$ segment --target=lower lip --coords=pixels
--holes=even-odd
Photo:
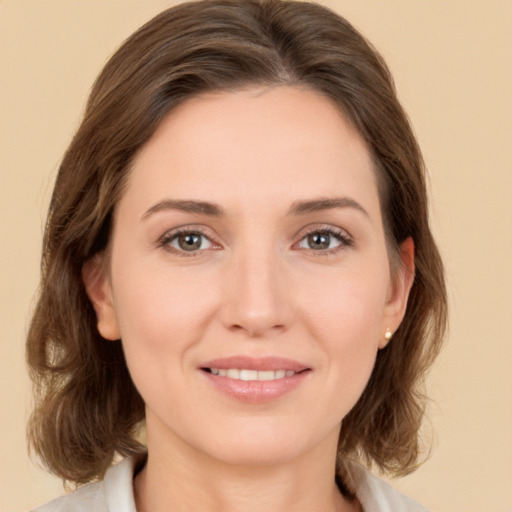
[[[219,391],[229,396],[238,400],[250,403],[261,403],[271,401],[279,398],[297,388],[307,377],[310,373],[310,369],[287,377],[266,381],[245,381],[221,376],[202,371],[209,381]]]

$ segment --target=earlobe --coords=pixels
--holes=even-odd
[[[393,273],[390,293],[385,308],[385,312],[383,320],[383,333],[379,344],[379,348],[384,348],[389,342],[402,321],[406,311],[409,294],[413,284],[414,278],[414,252],[415,248],[413,239],[409,237],[400,245],[400,257],[399,268]]]
[[[116,340],[120,339],[120,333],[113,301],[110,281],[105,268],[103,254],[98,254],[86,261],[82,268],[82,277],[87,294],[92,304],[96,314],[98,331],[103,338],[110,340]]]

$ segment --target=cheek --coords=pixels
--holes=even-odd
[[[153,375],[152,379],[160,377],[168,380],[170,375],[181,366],[192,348],[200,341],[204,323],[209,316],[212,308],[212,294],[204,293],[203,277],[199,274],[185,276],[175,269],[171,273],[168,267],[120,264],[116,268],[116,272],[113,276],[114,298],[115,307],[128,367],[137,386],[142,385],[149,372]]]
[[[372,372],[382,335],[382,321],[387,291],[387,283],[380,272],[366,273],[333,276],[329,279],[310,279],[307,293],[299,293],[298,297],[302,302],[303,319],[312,339],[321,346],[325,355],[323,366],[327,368],[329,387],[333,391],[331,395],[333,407],[342,407],[342,416],[357,402]],[[339,397],[344,396],[343,403]]]
[[[306,317],[309,321],[309,325],[317,334],[314,338],[336,340],[340,343],[359,342],[360,346],[372,339],[377,344],[380,334],[382,320],[386,302],[388,283],[387,275],[388,270],[379,266],[374,269],[370,267],[365,267],[358,271],[351,270],[346,272],[342,269],[322,276],[312,274],[296,293],[302,310],[308,313]]]
[[[179,267],[174,267],[165,262],[165,258],[142,258],[133,258],[129,261],[118,261],[112,276],[116,312],[120,321],[120,330],[128,334],[135,330],[143,340],[153,333],[158,333],[159,337],[167,338],[174,335],[179,328],[193,329],[200,317],[199,312],[208,308],[211,301],[212,286],[206,287],[203,283],[211,281],[211,277],[200,271],[191,272]]]

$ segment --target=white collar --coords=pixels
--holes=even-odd
[[[351,469],[355,482],[355,495],[362,505],[364,512],[428,512],[428,509],[392,488],[389,484],[376,476],[359,464],[351,463]],[[133,488],[133,478],[136,465],[141,461],[137,458],[131,457],[123,460],[108,470],[103,481],[106,502],[109,512],[136,512]]]

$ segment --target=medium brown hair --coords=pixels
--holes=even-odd
[[[83,264],[108,246],[114,209],[130,171],[131,162],[165,116],[181,101],[208,91],[230,90],[251,85],[293,85],[309,87],[334,101],[365,140],[375,162],[382,210],[391,260],[404,240],[411,236],[415,245],[415,277],[403,322],[386,348],[379,352],[371,378],[358,402],[343,421],[339,442],[338,475],[346,478],[344,461],[351,457],[372,464],[391,474],[403,474],[414,469],[419,457],[419,428],[424,414],[423,377],[439,351],[446,323],[446,296],[441,259],[429,229],[424,164],[407,117],[398,102],[390,73],[377,51],[344,19],[318,4],[275,0],[208,0],[182,4],[161,13],[132,35],[109,60],[94,85],[79,128],[61,163],[50,205],[44,239],[40,295],[28,333],[27,356],[37,398],[29,426],[29,443],[51,471],[66,480],[82,483],[102,476],[116,454],[129,455],[145,450],[135,435],[144,417],[144,403],[131,381],[124,358],[121,341],[109,343],[98,334],[95,314],[81,278]]]

